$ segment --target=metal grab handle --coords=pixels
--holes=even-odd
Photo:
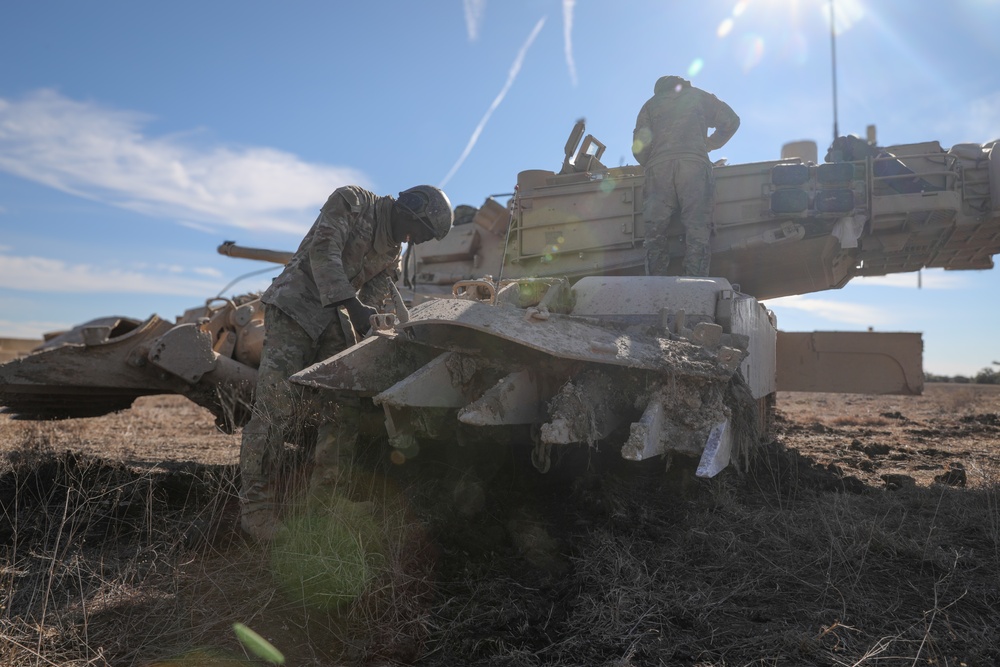
[[[373,330],[381,331],[392,330],[399,321],[395,313],[377,313],[370,316],[369,324]]]
[[[492,305],[496,303],[496,286],[492,281],[486,280],[463,280],[455,283],[452,290],[453,296],[457,298],[460,296],[460,290],[463,294],[468,292],[471,287],[479,288],[485,288],[489,293],[489,303]]]

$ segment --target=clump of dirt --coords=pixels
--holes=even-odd
[[[986,432],[995,432],[1000,430],[1000,413],[988,413],[986,414],[978,414],[966,415],[960,418],[961,424],[969,424],[982,426]]]

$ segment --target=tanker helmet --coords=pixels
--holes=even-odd
[[[428,228],[437,240],[443,239],[451,229],[453,221],[453,211],[450,201],[445,193],[439,188],[428,185],[419,185],[400,192],[397,202],[400,206]]]
[[[691,82],[676,75],[661,76],[656,82],[654,86],[654,94],[658,94],[678,91],[686,87],[691,87]]]

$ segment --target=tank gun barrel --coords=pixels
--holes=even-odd
[[[270,262],[283,265],[288,263],[294,254],[293,252],[248,247],[237,245],[235,241],[224,241],[217,249],[219,254],[240,258]]]

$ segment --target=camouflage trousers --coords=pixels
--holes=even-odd
[[[644,203],[646,275],[666,275],[670,260],[669,253],[668,228],[675,213],[679,218],[685,234],[684,276],[708,276],[711,256],[710,244],[714,183],[711,165],[698,160],[678,159],[645,168]]]
[[[352,457],[358,429],[360,405],[357,398],[317,390],[290,382],[291,375],[354,344],[356,340],[346,314],[335,317],[318,341],[313,340],[297,322],[275,306],[265,304],[265,335],[258,373],[251,419],[243,429],[240,455],[241,493],[245,511],[248,505],[268,505],[274,502],[275,476],[281,473],[281,458],[285,442],[309,441],[315,431],[316,442],[311,485],[324,483],[337,477],[341,459]]]

